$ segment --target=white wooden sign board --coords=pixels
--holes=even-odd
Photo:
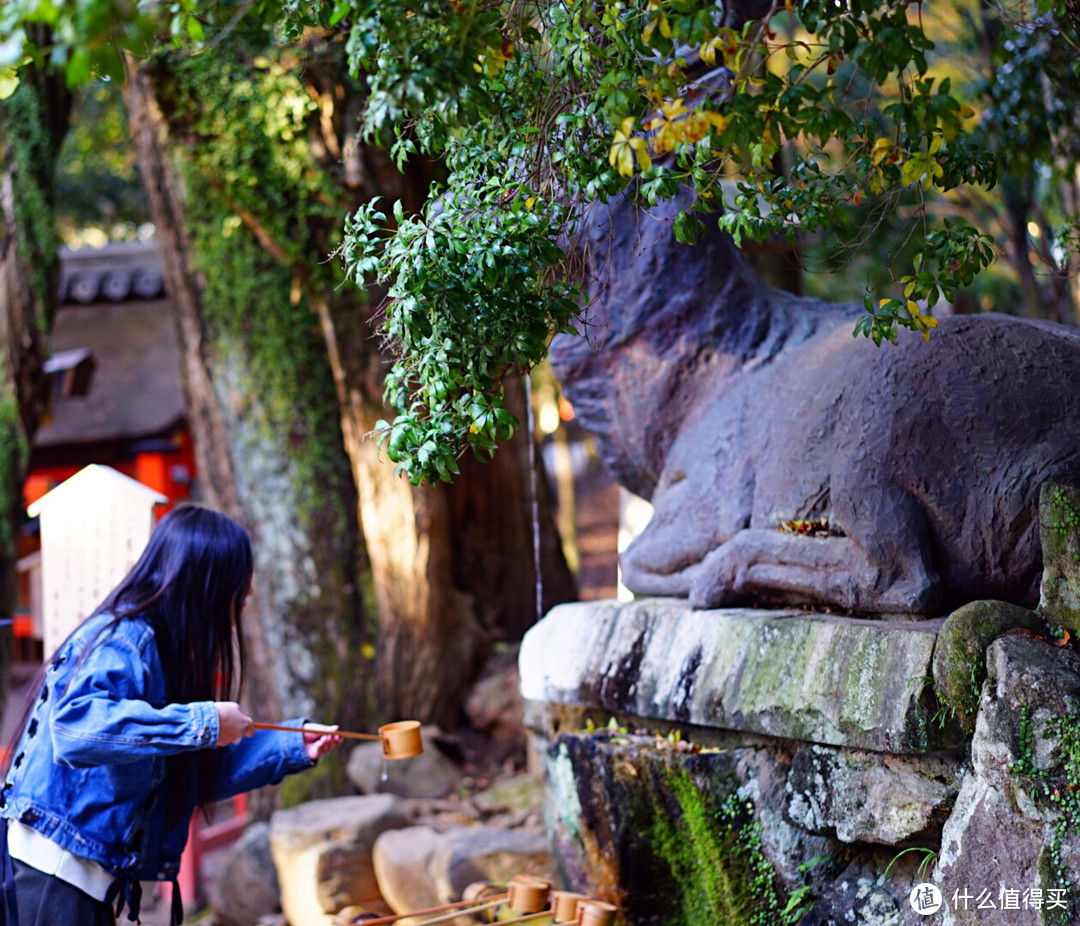
[[[52,490],[28,508],[31,517],[39,517],[42,547],[42,606],[44,659],[48,658],[78,624],[89,615],[136,562],[148,540],[154,524],[154,506],[168,501],[165,496],[109,467],[91,464]]]

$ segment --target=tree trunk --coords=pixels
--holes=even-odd
[[[217,400],[204,347],[199,290],[191,265],[189,241],[183,226],[182,195],[162,141],[168,135],[146,75],[132,70],[125,88],[125,99],[149,213],[155,226],[165,283],[176,320],[181,356],[181,378],[185,396],[188,425],[192,433],[200,489],[203,502],[239,521],[252,530],[252,526],[242,510],[235,481],[224,414]],[[262,624],[265,617],[259,578],[245,613],[244,640],[250,667],[247,684],[251,702],[271,717],[280,717],[284,699],[281,677],[275,669]]]
[[[48,406],[48,381],[43,369],[49,331],[56,311],[59,270],[53,212],[55,162],[68,125],[71,101],[62,76],[29,68],[22,73],[19,86],[11,97],[0,103],[0,331],[0,557],[0,618],[11,618],[17,598],[15,579],[17,529],[25,522],[22,490],[28,471],[30,443]],[[0,683],[6,686],[11,654],[6,633],[0,663]]]
[[[155,130],[191,168],[190,176],[207,178],[203,194],[225,203],[266,251],[292,278],[295,291],[315,312],[335,385],[339,426],[356,490],[356,515],[363,530],[378,617],[375,675],[379,713],[386,719],[411,717],[452,727],[459,722],[463,700],[494,640],[516,640],[535,617],[533,575],[527,456],[506,447],[490,467],[470,467],[452,487],[415,488],[397,476],[368,434],[388,412],[381,398],[385,364],[372,323],[378,304],[365,292],[347,284],[327,259],[339,239],[343,215],[374,195],[403,200],[407,211],[420,208],[431,178],[431,165],[419,164],[404,174],[396,172],[383,151],[356,144],[353,134],[363,99],[361,86],[350,79],[339,48],[311,35],[302,61],[293,62],[294,83],[280,92],[304,95],[315,102],[307,122],[309,146],[305,157],[251,123],[251,99],[242,96],[242,85],[260,79],[249,63],[265,50],[221,45],[199,65],[199,87],[219,95],[197,112],[194,93],[184,89],[192,63],[158,61],[151,79],[165,117]],[[547,549],[545,586],[552,601],[573,597],[573,587],[549,516],[539,525]],[[303,163],[302,176],[320,178],[304,188],[275,174],[278,162],[287,157]],[[247,171],[258,183],[237,182],[220,168],[220,158],[253,151],[251,163],[229,162],[232,174]],[[482,561],[475,554],[484,541],[490,545]],[[272,146],[281,159],[258,154]],[[197,300],[185,313],[198,318]],[[144,89],[152,76],[145,73],[139,79]]]

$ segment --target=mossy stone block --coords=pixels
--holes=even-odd
[[[1042,618],[1028,609],[1002,601],[980,600],[965,605],[952,613],[944,622],[935,645],[933,661],[934,688],[939,701],[953,712],[963,729],[969,733],[973,733],[983,684],[987,676],[986,651],[992,641],[1006,631],[1017,628],[1038,632],[1043,629]]]
[[[1041,586],[1040,609],[1048,620],[1075,633],[1080,631],[1080,489],[1053,483],[1045,483],[1040,490],[1039,511],[1039,523],[1044,567]]]

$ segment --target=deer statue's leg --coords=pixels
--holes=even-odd
[[[691,573],[690,600],[695,607],[704,608],[746,604],[759,599],[835,605],[861,612],[931,614],[940,596],[940,581],[932,566],[926,537],[925,518],[914,499],[895,492],[889,509],[896,517],[887,528],[853,536],[812,537],[762,528],[742,530],[708,554]]]

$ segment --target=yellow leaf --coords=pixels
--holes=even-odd
[[[652,140],[653,150],[660,154],[666,153],[673,150],[682,139],[681,133],[677,127],[666,120],[658,119],[652,121],[656,128]]]
[[[704,117],[717,133],[723,132],[730,120],[730,117],[711,111],[704,111]]]
[[[623,130],[616,131],[609,153],[609,163],[621,176],[628,177],[632,176],[633,172],[634,157],[631,145],[632,140],[629,134],[634,121],[632,117],[623,120]]]
[[[891,139],[882,137],[876,140],[873,147],[872,161],[875,166],[879,165],[893,154],[895,146]]]
[[[0,69],[0,101],[8,98],[14,93],[19,84],[19,78],[13,67],[4,67]]]
[[[660,109],[668,120],[672,120],[689,112],[683,104],[682,98],[678,98],[672,101],[668,101],[660,103]]]
[[[661,13],[660,20],[660,30],[662,35],[669,40],[672,36],[672,30],[666,14]]]
[[[639,169],[644,171],[651,167],[651,158],[648,151],[648,147],[643,139],[635,137],[629,140],[629,145],[635,155]]]
[[[725,45],[724,35],[717,35],[702,45],[699,53],[702,60],[711,66],[715,66],[717,51]]]
[[[935,135],[929,147],[929,153],[933,155],[937,154],[940,150],[944,142],[944,135]]]
[[[932,316],[923,315],[914,301],[908,300],[906,304],[906,308],[914,323],[917,329],[923,333],[924,340],[928,341],[930,336],[930,329],[938,327],[938,320]]]

